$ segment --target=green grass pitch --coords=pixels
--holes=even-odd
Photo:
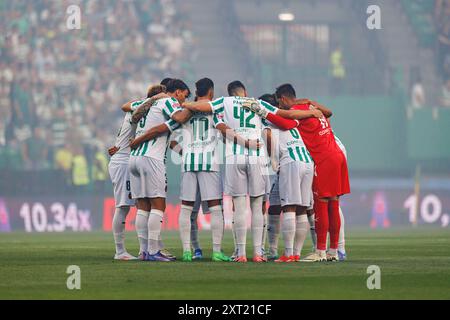
[[[446,229],[419,229],[392,229],[388,231],[378,231],[357,229],[349,230],[347,238],[348,261],[341,263],[330,263],[308,264],[302,263],[280,264],[273,263],[259,264],[216,263],[210,262],[210,232],[201,232],[201,240],[206,258],[202,261],[189,263],[112,262],[113,248],[112,235],[107,233],[31,234],[18,233],[0,234],[0,299],[450,299],[450,231]],[[68,290],[66,286],[66,268],[70,265],[78,265],[81,269],[81,290]],[[369,275],[366,271],[369,265],[378,265],[381,269],[381,290],[368,290],[366,284]],[[181,252],[178,232],[164,232],[163,237],[166,247],[180,256]],[[126,236],[129,252],[136,254],[138,247],[134,232]],[[229,254],[232,250],[231,233],[226,231],[224,251]],[[309,253],[311,243],[308,239],[303,253]]]

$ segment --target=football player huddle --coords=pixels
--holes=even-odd
[[[280,85],[274,94],[266,94],[257,99],[248,97],[246,88],[239,80],[228,84],[228,96],[214,99],[214,82],[206,77],[196,82],[195,101],[186,101],[191,95],[190,88],[181,80],[168,78],[149,88],[145,99],[129,102],[122,106],[125,116],[114,146],[108,150],[111,157],[109,170],[114,189],[116,208],[113,220],[113,231],[116,249],[115,260],[175,261],[176,257],[165,248],[161,238],[161,228],[165,210],[167,189],[166,166],[167,148],[181,156],[181,172],[179,229],[183,252],[182,261],[188,262],[204,257],[198,242],[197,215],[201,205],[211,216],[212,248],[212,261],[234,262],[247,262],[246,244],[247,234],[247,206],[249,202],[251,211],[251,227],[254,262],[341,261],[346,259],[343,216],[339,204],[339,197],[350,192],[345,148],[332,130],[329,120],[333,112],[324,106],[308,99],[297,99],[295,89],[289,84]],[[235,249],[230,257],[221,250],[224,232],[223,193],[231,197],[233,206],[232,230]],[[135,204],[137,208],[135,225],[140,247],[138,258],[128,254],[124,244],[125,219],[130,209]],[[314,247],[312,252],[301,259],[303,246],[308,233],[311,232]],[[284,253],[278,257],[278,239],[281,232],[284,243]],[[265,251],[267,237],[269,250]]]

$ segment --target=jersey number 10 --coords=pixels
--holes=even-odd
[[[199,141],[197,140],[203,141],[208,139],[208,134],[209,122],[208,118],[204,117],[200,117],[202,118],[191,118],[190,123],[192,125],[193,131],[193,137],[194,141]]]

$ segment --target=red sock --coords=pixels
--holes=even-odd
[[[319,200],[314,202],[315,221],[316,219],[315,226],[317,237],[317,250],[326,250],[327,244],[327,236],[329,225],[328,206],[328,202],[324,202]]]
[[[330,200],[329,203],[329,211],[328,209],[329,217],[329,222],[330,244],[330,249],[336,249],[338,248],[339,236],[341,221],[340,222],[339,207],[339,200]]]

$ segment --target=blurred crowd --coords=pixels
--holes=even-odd
[[[119,127],[121,119],[119,107],[128,100],[142,97],[148,85],[172,74],[189,81],[193,76],[190,67],[195,54],[190,22],[186,17],[183,1],[173,0],[46,0],[18,1],[0,0],[0,115],[0,168],[25,168],[30,170],[61,169],[73,175],[84,177],[80,183],[107,176],[107,165],[106,150]],[[69,14],[65,11],[72,4],[79,5],[81,16],[81,30],[69,30],[66,24]]]
[[[438,34],[437,50],[438,60],[438,69],[443,71],[444,83],[442,89],[442,93],[440,101],[441,106],[446,107],[450,107],[450,0],[436,0],[435,13],[435,19],[436,27]]]

